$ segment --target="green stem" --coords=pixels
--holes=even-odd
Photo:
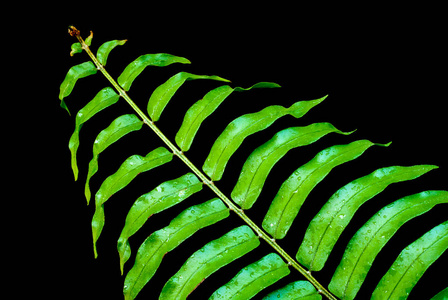
[[[78,39],[82,47],[90,57],[98,69],[109,81],[117,91],[142,119],[144,123],[150,127],[162,140],[170,149],[173,153],[179,157],[200,179],[206,185],[233,211],[249,226],[255,231],[258,236],[264,240],[287,261],[289,265],[293,267],[301,273],[307,280],[313,284],[318,291],[329,299],[334,300],[338,299],[326,289],[312,276],[310,271],[307,270],[300,265],[276,243],[275,239],[272,239],[245,214],[244,211],[231,201],[226,195],[222,193],[216,185],[205,175],[186,157],[184,153],[177,148],[157,127],[151,119],[143,113],[140,109],[131,99],[121,87],[110,75],[92,52],[89,47],[84,41],[80,35],[80,32],[72,26],[69,30],[70,34]]]

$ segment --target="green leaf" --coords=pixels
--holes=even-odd
[[[346,185],[333,194],[317,215],[313,219],[309,225],[302,243],[297,253],[296,257],[298,261],[310,270],[317,271],[322,269],[337,240],[360,206],[381,192],[390,184],[414,179],[438,167],[431,165],[418,165],[409,167],[394,166],[379,169],[368,175],[355,180]]]
[[[124,227],[120,235],[117,245],[120,258],[120,267],[122,275],[123,273],[123,267],[125,263],[129,258],[131,254],[131,249],[128,240],[128,238],[137,232],[141,228],[151,215],[158,213],[181,202],[202,189],[202,182],[199,181],[195,175],[191,173],[188,173],[176,179],[162,183],[150,192],[139,197],[133,205],[127,215]]]
[[[163,53],[157,54],[149,54],[143,55],[139,57],[128,65],[119,77],[118,80],[119,85],[126,91],[128,91],[136,77],[147,67],[150,66],[164,67],[174,63],[190,64],[189,60],[185,58]]]
[[[83,50],[81,45],[78,41],[77,43],[73,43],[71,46],[71,49],[70,56],[74,56],[74,54],[81,53]]]
[[[102,110],[114,104],[118,101],[120,96],[116,94],[114,90],[110,87],[106,87],[99,92],[97,94],[89,103],[80,110],[76,116],[76,121],[75,130],[70,139],[69,143],[69,147],[71,154],[71,161],[72,169],[74,174],[75,182],[78,177],[78,169],[76,156],[79,145],[79,133],[82,125],[97,113]]]
[[[448,287],[447,287],[432,298],[430,299],[433,300],[447,300],[448,298]]]
[[[100,235],[104,225],[105,220],[104,213],[104,203],[114,194],[126,186],[139,174],[164,164],[172,160],[173,154],[163,147],[160,147],[147,154],[145,157],[138,155],[134,155],[125,160],[117,171],[111,175],[103,182],[95,196],[95,212],[92,221],[92,230],[94,250],[95,257],[97,257],[96,243]]]
[[[372,299],[406,299],[413,288],[420,278],[431,264],[439,258],[448,248],[448,221],[447,221],[435,227],[404,249],[381,280],[372,295]]]
[[[200,229],[213,224],[229,216],[229,210],[220,199],[215,198],[204,203],[188,208],[171,221],[168,226],[151,234],[143,243],[139,248],[133,268],[127,274],[124,284],[123,292],[126,300],[134,299],[140,291],[154,275],[166,253],[171,251]]]
[[[149,115],[154,122],[159,120],[161,114],[168,103],[174,95],[178,89],[182,86],[184,82],[189,80],[206,79],[228,82],[230,82],[229,80],[219,77],[220,76],[197,75],[185,72],[180,72],[169,79],[164,83],[157,87],[152,94],[148,102],[147,106],[147,110]]]
[[[160,295],[159,299],[165,299],[170,300],[179,299],[185,299],[202,281],[222,267],[228,264],[256,248],[260,243],[259,239],[246,224],[229,232],[220,238],[210,242],[190,256],[182,267],[165,285]]]
[[[60,106],[66,110],[70,115],[70,112],[63,99],[68,96],[69,96],[72,91],[77,80],[86,77],[90,75],[96,74],[97,70],[94,64],[90,61],[74,66],[69,70],[63,82],[61,83],[60,88],[59,98],[61,101]]]
[[[85,193],[87,204],[89,204],[91,196],[90,186],[89,185],[91,177],[97,172],[98,168],[98,162],[99,154],[112,144],[114,143],[127,134],[133,131],[140,130],[143,124],[143,122],[136,115],[132,114],[126,114],[128,115],[123,115],[117,118],[105,129],[100,132],[94,142],[93,147],[93,157],[89,163],[88,173],[85,185]]]
[[[176,135],[175,140],[177,144],[184,152],[189,150],[195,136],[200,126],[205,119],[216,110],[221,103],[234,91],[247,91],[253,88],[271,88],[280,87],[278,84],[265,82],[261,82],[248,88],[239,88],[241,87],[232,88],[227,85],[216,88],[209,92],[200,100],[191,106],[186,113],[182,124]]]
[[[209,299],[210,300],[226,299],[227,300],[247,300],[252,298],[260,291],[276,282],[290,273],[288,266],[280,257],[280,256],[274,253],[270,253],[258,261],[244,268],[233,278],[226,284],[214,292]]]
[[[202,168],[205,173],[214,181],[220,180],[227,164],[230,158],[243,142],[246,137],[267,128],[278,119],[286,115],[291,115],[296,118],[299,118],[306,114],[309,110],[323,101],[326,96],[319,99],[307,101],[301,101],[297,102],[288,108],[276,105],[270,106],[258,112],[244,115],[239,117],[231,122],[220,135],[214,143],[208,156]]]
[[[269,141],[262,145],[252,152],[244,164],[240,175],[238,181],[231,194],[232,199],[243,209],[250,209],[260,194],[265,181],[271,169],[288,151],[294,148],[308,145],[318,140],[329,133],[351,134],[340,131],[329,123],[316,123],[303,127],[294,127],[288,128],[277,133]]]
[[[298,300],[302,299],[311,300],[321,300],[322,297],[311,283],[307,281],[297,281],[292,283],[291,283],[280,289],[271,293],[262,299],[265,300]]]
[[[83,50],[81,45],[78,41],[77,43],[72,44],[71,49],[70,56],[74,56],[74,54],[79,53],[81,53]],[[85,43],[89,46],[91,45],[91,42],[93,37],[93,33],[94,32],[90,31],[90,35],[85,39]]]
[[[369,148],[374,145],[383,146],[389,146],[387,145],[375,144],[367,140],[359,140],[346,145],[339,145],[333,146],[321,151],[310,161],[297,169],[282,185],[271,204],[262,224],[263,228],[272,236],[276,239],[281,239],[285,237],[300,209],[302,205],[313,188],[329,174],[332,169],[339,165],[355,159],[361,155]]]
[[[428,211],[438,204],[443,203],[448,203],[448,191],[427,191],[421,193],[405,197],[396,201],[382,209],[369,220],[352,238],[347,247],[341,262],[338,267],[329,285],[330,291],[341,299],[354,299],[362,284],[375,258],[383,247],[404,223]]]
[[[100,63],[104,66],[106,65],[107,59],[109,54],[116,46],[125,44],[127,40],[114,40],[103,43],[98,49],[97,54],[97,58]]]

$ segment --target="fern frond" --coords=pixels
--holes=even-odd
[[[126,299],[134,299],[159,269],[163,257],[200,229],[214,224],[228,217],[231,211],[240,217],[246,225],[230,228],[220,238],[206,237],[203,248],[195,247],[184,264],[162,289],[159,299],[184,299],[208,276],[254,250],[263,239],[276,253],[266,255],[260,260],[243,268],[227,283],[212,294],[211,299],[248,299],[290,273],[290,267],[297,270],[308,281],[295,281],[269,294],[265,299],[321,299],[323,295],[329,299],[337,298],[310,273],[322,269],[340,236],[361,206],[392,184],[415,179],[438,167],[432,165],[396,166],[379,169],[368,175],[352,181],[336,191],[309,224],[295,260],[275,241],[285,237],[308,195],[335,167],[358,158],[373,145],[386,146],[390,144],[375,144],[367,140],[360,140],[344,145],[331,146],[319,152],[313,159],[301,166],[282,184],[262,223],[264,231],[244,212],[254,205],[268,179],[268,175],[275,164],[294,148],[309,145],[330,133],[348,134],[325,122],[281,130],[265,143],[254,150],[246,160],[229,199],[214,183],[222,177],[227,163],[248,136],[265,129],[283,116],[288,115],[298,119],[326,98],[296,102],[288,108],[278,105],[269,106],[255,113],[243,115],[233,120],[218,137],[205,161],[202,172],[184,154],[191,146],[197,132],[205,120],[234,91],[278,87],[275,83],[261,82],[247,89],[226,85],[215,88],[188,109],[173,143],[155,124],[172,97],[187,80],[203,79],[230,82],[218,76],[196,75],[185,72],[178,73],[154,90],[147,104],[148,116],[126,94],[139,74],[148,66],[167,66],[175,63],[190,64],[186,58],[163,53],[143,55],[128,65],[116,82],[104,67],[110,50],[126,41],[113,40],[99,47],[96,57],[89,49],[92,34],[88,43],[82,40],[79,32],[72,26],[69,32],[80,41],[72,46],[72,54],[84,49],[93,61],[72,67],[60,87],[61,106],[68,110],[64,100],[71,92],[77,80],[100,71],[118,92],[106,87],[78,113],[74,132],[69,141],[75,180],[78,174],[76,155],[79,145],[79,134],[81,125],[102,109],[116,103],[121,96],[136,113],[118,117],[98,135],[93,146],[93,157],[90,162],[85,188],[87,201],[91,197],[89,183],[92,176],[97,172],[99,154],[126,134],[138,130],[145,124],[167,145],[151,151],[145,156],[133,155],[124,161],[115,173],[106,178],[95,195],[95,212],[92,219],[92,231],[95,257],[97,256],[96,245],[105,223],[104,206],[113,194],[128,186],[138,174],[166,164],[176,156],[192,171],[178,178],[158,183],[157,187],[137,199],[127,214],[126,221],[117,243],[122,275],[125,262],[132,256],[129,238],[142,228],[150,216],[180,203],[202,190],[205,184],[218,197],[198,205],[191,206],[170,221],[169,225],[152,233],[138,249],[134,265],[126,276],[123,291]],[[330,290],[344,299],[354,299],[364,280],[371,265],[384,245],[405,222],[428,211],[437,204],[448,203],[448,191],[428,191],[402,198],[380,210],[353,236],[329,285]],[[447,220],[404,249],[377,287],[372,298],[382,299],[383,295],[406,298],[423,273],[448,247]],[[437,297],[446,294],[445,289]]]

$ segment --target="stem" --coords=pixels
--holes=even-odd
[[[177,148],[157,127],[153,121],[144,113],[140,109],[131,99],[121,87],[110,75],[92,52],[89,47],[84,41],[80,35],[79,30],[72,26],[70,26],[69,31],[70,35],[75,36],[78,40],[83,48],[90,57],[96,66],[98,70],[100,70],[118,92],[141,118],[145,124],[149,126],[162,140],[170,149],[173,153],[179,157],[199,178],[206,185],[233,211],[249,226],[255,231],[257,235],[268,243],[272,247],[286,260],[289,265],[294,267],[297,270],[310,282],[314,285],[318,292],[324,295],[329,299],[334,300],[338,299],[326,289],[312,276],[310,271],[307,270],[300,265],[276,243],[275,239],[272,239],[245,214],[243,210],[237,207],[226,195],[222,193],[216,185],[205,175],[186,157],[184,153]]]

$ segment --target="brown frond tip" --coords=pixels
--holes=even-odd
[[[79,35],[80,35],[80,31],[75,27],[73,26],[69,26],[68,28],[68,32],[71,36],[75,36],[75,37]]]

